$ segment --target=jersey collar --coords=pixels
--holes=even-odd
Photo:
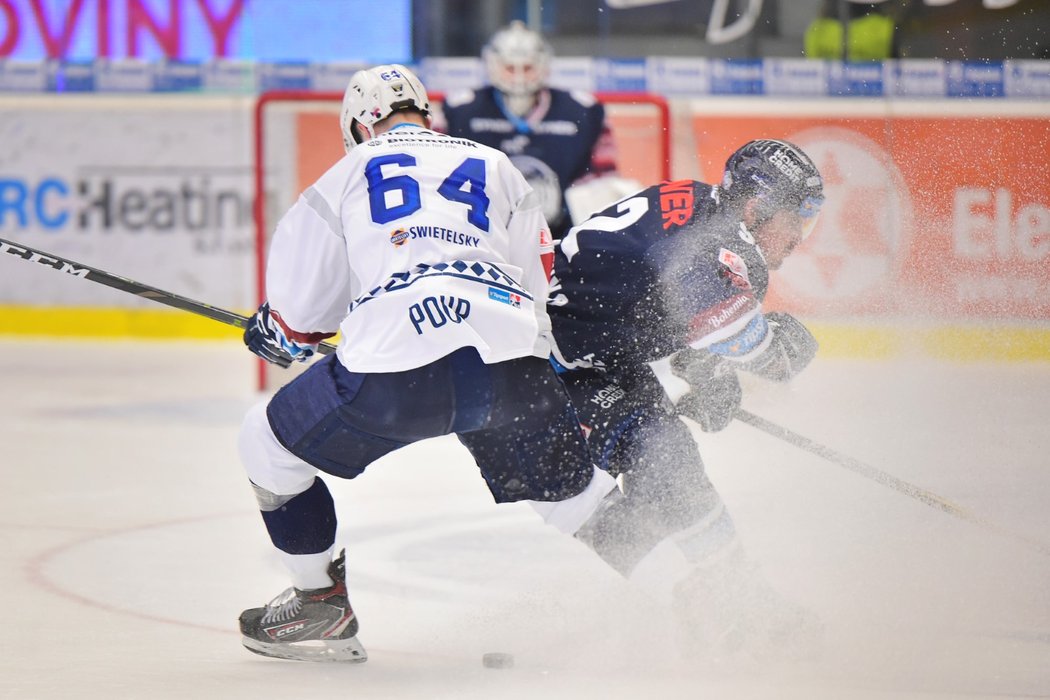
[[[404,128],[409,128],[421,130],[425,130],[427,128],[420,125],[408,122],[402,122],[388,129],[386,133],[388,133]]]

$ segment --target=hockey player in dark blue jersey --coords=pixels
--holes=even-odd
[[[537,33],[528,29],[519,21],[496,33],[482,53],[490,84],[478,90],[452,92],[447,97],[436,127],[455,136],[463,136],[505,152],[540,196],[548,222],[555,237],[559,237],[572,225],[569,201],[574,195],[585,215],[637,188],[638,183],[620,178],[616,172],[614,140],[606,123],[604,106],[592,95],[584,92],[557,89],[547,86],[552,51],[547,42]]]
[[[777,382],[790,379],[813,359],[818,345],[806,327],[791,315],[762,310],[769,276],[814,227],[823,199],[823,180],[810,158],[794,145],[775,139],[747,142],[729,158],[719,187],[690,180],[658,183],[616,203],[569,230],[556,247],[549,307],[555,341],[554,359],[589,434],[589,441],[601,467],[622,478],[627,500],[612,496],[578,536],[629,579],[651,583],[680,610],[682,623],[707,642],[724,643],[748,629],[757,637],[775,637],[789,627],[807,626],[807,616],[775,594],[742,552],[732,520],[706,473],[696,444],[681,416],[690,417],[708,432],[725,428],[742,398],[736,372],[745,370]],[[670,357],[674,372],[692,388],[674,406],[650,363]]]

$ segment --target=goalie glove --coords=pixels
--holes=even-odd
[[[288,368],[293,361],[304,362],[315,354],[317,345],[300,344],[288,339],[276,313],[270,309],[268,302],[264,302],[250,319],[243,335],[244,342],[250,351],[266,361],[284,368]]]
[[[684,350],[673,357],[671,363],[672,373],[690,384],[690,391],[680,398],[676,405],[678,413],[693,420],[706,432],[717,432],[728,426],[742,401],[742,390],[735,372],[718,356],[706,351]]]

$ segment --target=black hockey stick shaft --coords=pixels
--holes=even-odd
[[[0,238],[0,252],[28,262],[36,263],[61,273],[84,279],[169,306],[214,320],[237,328],[246,328],[250,319],[245,316],[138,282],[74,261],[15,242]],[[321,354],[329,354],[335,350],[336,346],[322,342],[317,349]]]
[[[733,416],[738,420],[835,464],[954,517],[985,528],[1000,535],[1016,540],[1045,555],[1050,555],[1050,545],[1019,535],[938,495],[825,446],[768,420],[742,409],[738,409]]]

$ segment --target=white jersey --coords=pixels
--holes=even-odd
[[[548,357],[550,321],[546,314],[547,274],[540,256],[552,252],[549,230],[531,188],[503,153],[471,141],[438,133],[413,124],[401,124],[374,139],[356,146],[304,193],[280,221],[271,245],[267,268],[267,300],[297,338],[340,330],[339,360],[353,372],[401,371],[426,365],[461,347],[475,347],[487,364],[525,356]]]

